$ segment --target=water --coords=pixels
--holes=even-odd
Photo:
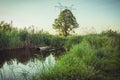
[[[35,73],[40,72],[42,73],[43,72],[48,70],[49,68],[54,66],[55,62],[55,58],[52,54],[44,53],[44,55],[37,51],[30,49],[22,49],[18,50],[10,50],[12,51],[8,50],[10,51],[4,50],[6,51],[0,51],[0,80],[25,80],[26,78],[28,79],[33,75],[35,75]],[[42,59],[43,60],[39,60],[42,58],[39,56],[43,56]]]

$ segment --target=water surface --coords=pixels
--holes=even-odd
[[[0,51],[0,80],[26,80],[24,79],[29,77],[30,78],[33,74],[34,76],[36,72],[41,72],[41,74],[44,70],[45,71],[51,67],[53,67],[55,63],[55,58],[52,54],[48,53],[40,53],[40,52],[33,49],[19,49],[17,50],[6,50]]]

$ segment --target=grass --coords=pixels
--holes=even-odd
[[[117,36],[109,35],[109,36],[105,34],[99,34],[83,36],[81,43],[76,45],[73,45],[70,51],[66,52],[66,54],[60,57],[57,61],[54,67],[52,68],[48,71],[42,74],[38,73],[34,76],[33,77],[34,80],[40,80],[38,79],[45,80],[119,80],[120,78],[119,76],[120,72],[120,63],[119,65],[120,57],[120,45],[117,45],[120,43],[120,39],[118,36],[120,36],[117,32],[116,34]],[[108,33],[106,34],[110,34],[112,33]]]
[[[84,79],[89,79],[89,77],[91,77],[98,73],[99,71],[95,69],[96,61],[97,60],[96,56],[95,56],[93,51],[90,47],[90,45],[89,45],[85,42],[82,43],[78,45],[75,45],[68,53],[62,56],[61,57],[57,62],[54,68],[50,69],[48,72],[41,74],[43,75],[39,74],[36,74],[40,76],[36,79],[40,80],[38,79],[46,80],[44,79],[51,80],[73,80],[82,79],[86,80]],[[95,61],[92,60],[94,59]]]
[[[57,47],[64,46],[66,50],[66,54],[63,55],[58,58],[55,65],[47,70],[48,71],[39,72],[32,76],[31,80],[75,80],[119,80],[120,78],[120,63],[119,65],[120,59],[120,33],[118,33],[115,31],[110,30],[102,32],[101,34],[90,34],[83,36],[69,36],[65,38],[66,37],[56,36],[51,35],[43,32],[31,32],[34,30],[28,31],[27,29],[21,30],[14,29],[10,24],[4,23],[2,21],[2,26],[0,22],[0,48],[14,47],[29,46],[42,46],[49,45],[47,46]],[[4,79],[4,75],[0,73],[1,78]]]

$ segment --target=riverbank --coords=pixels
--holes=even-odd
[[[73,45],[71,49],[59,58],[56,62],[55,66],[51,68],[46,72],[43,72],[41,75],[39,72],[33,76],[32,80],[119,80],[120,78],[120,63],[119,65],[120,59],[120,34],[113,32],[109,31],[105,33],[92,35],[85,35],[80,44]]]

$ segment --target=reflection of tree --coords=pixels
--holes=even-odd
[[[36,53],[34,49],[23,48],[19,49],[21,48],[17,49],[9,50],[1,50],[0,53],[0,67],[1,69],[6,61],[8,65],[12,65],[14,60],[18,61],[16,62],[18,63],[27,64],[30,60],[35,58],[35,54],[40,55],[42,59],[43,58],[44,58],[50,55],[51,52],[45,52],[47,51],[41,52],[37,52],[36,50]],[[58,49],[53,52],[57,53],[55,54],[56,56],[61,55],[58,53],[62,53],[62,50],[63,49]],[[61,52],[57,52],[60,50]]]
[[[33,57],[34,53],[31,53],[31,50],[27,49],[24,49],[21,53],[19,56],[18,54],[17,61],[22,63],[25,64]]]
[[[4,64],[6,61],[8,65],[14,64],[11,62],[14,62],[12,61],[16,59],[18,63],[21,62],[19,63],[25,64],[32,58],[33,58],[35,53],[31,50],[27,49],[20,49],[16,50],[13,50],[9,51],[11,50],[6,50],[0,51],[0,56],[1,54],[0,59],[0,69]]]
[[[2,55],[1,54],[1,50],[0,52],[0,58],[1,56],[0,61],[0,68],[2,68],[2,66],[3,66],[5,62],[5,57],[4,59],[5,55],[6,54]]]

